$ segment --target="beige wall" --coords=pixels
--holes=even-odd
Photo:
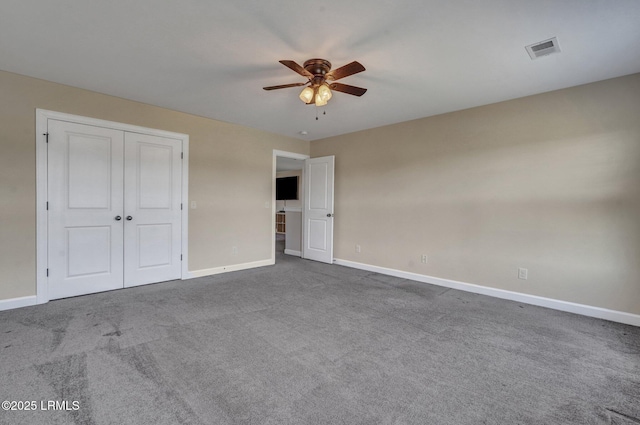
[[[197,270],[270,259],[271,255],[272,221],[272,208],[265,208],[265,202],[271,202],[273,149],[309,154],[309,143],[236,125],[195,116],[71,87],[0,71],[0,300],[35,295],[35,218],[35,109],[39,108],[159,129],[190,134],[189,199],[197,201],[197,209],[189,209],[189,270]],[[232,246],[238,247],[238,255],[232,255]]]
[[[335,224],[335,254],[336,258],[616,310],[640,314],[640,73],[620,78],[312,142],[311,156],[336,155]],[[529,280],[518,280],[517,267],[529,268]],[[428,254],[428,264],[421,264],[420,255]],[[355,253],[355,244],[361,244],[361,253]]]

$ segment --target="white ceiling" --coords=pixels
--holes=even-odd
[[[620,76],[640,72],[640,0],[366,0],[309,2],[288,0],[170,0],[100,1],[73,0],[0,0],[0,69],[307,140],[312,140]],[[306,80],[277,62],[284,58],[301,63],[314,56],[330,60],[336,68],[354,60],[361,62],[368,71],[342,79],[343,83],[369,88],[362,98],[336,92],[316,122],[316,106],[305,106],[298,98],[300,87],[267,92],[263,86],[302,82]],[[531,61],[524,46],[556,36],[563,52]]]

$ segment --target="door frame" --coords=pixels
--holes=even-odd
[[[144,127],[98,119],[53,111],[37,108],[36,115],[35,141],[36,145],[36,299],[37,305],[49,302],[47,270],[48,266],[48,217],[47,210],[48,184],[48,166],[47,143],[48,121],[50,119],[107,128],[129,132],[147,134],[180,140],[182,144],[183,157],[182,164],[181,201],[182,205],[181,234],[182,239],[181,244],[182,253],[181,276],[182,280],[188,279],[188,194],[189,135]]]
[[[272,175],[271,216],[271,232],[272,236],[271,245],[271,263],[275,264],[275,242],[276,236],[275,237],[276,216],[275,218],[276,210],[276,184],[277,162],[277,157],[282,157],[301,160],[305,160],[310,158],[309,155],[273,149],[272,170]],[[305,167],[303,165],[301,177],[302,182],[300,182],[301,192],[300,194],[304,200],[304,197]],[[302,221],[304,224],[304,207],[302,210]],[[301,231],[302,237],[303,238],[302,243],[304,243],[304,232]],[[305,245],[301,245],[302,248]]]

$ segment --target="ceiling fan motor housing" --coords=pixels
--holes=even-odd
[[[331,64],[329,61],[322,59],[312,59],[305,61],[303,66],[305,70],[306,70],[312,74],[317,77],[319,76],[323,76],[329,72],[331,68]]]

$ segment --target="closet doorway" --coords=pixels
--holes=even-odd
[[[45,146],[37,148],[38,188],[38,302],[182,278],[186,265],[186,210],[183,206],[187,197],[185,149],[188,145],[188,136],[46,111],[38,110],[38,124]]]

